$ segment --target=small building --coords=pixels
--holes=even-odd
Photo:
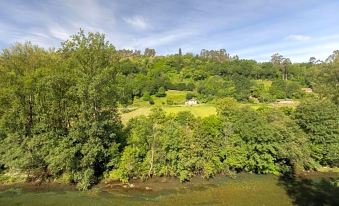
[[[191,106],[199,104],[198,103],[198,101],[197,100],[193,98],[194,99],[187,100],[185,103],[185,105]]]
[[[313,93],[313,92],[312,88],[302,88],[302,92],[303,91],[306,93]]]
[[[278,99],[277,98],[276,103],[283,104],[290,104],[294,103],[292,99]]]

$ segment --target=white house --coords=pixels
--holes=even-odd
[[[194,99],[191,99],[185,102],[185,105],[192,106],[193,105],[197,105],[198,103],[198,101],[197,100],[193,98]]]

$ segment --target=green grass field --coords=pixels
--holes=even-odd
[[[154,101],[155,105],[166,105],[168,101],[168,100],[172,101],[174,105],[181,105],[185,104],[187,91],[168,90],[167,92],[166,90],[166,97],[157,97],[153,95],[151,96]],[[148,102],[144,101],[140,98],[141,99],[135,99],[133,103],[133,106],[138,107],[145,107],[150,106]]]
[[[160,106],[167,114],[176,114],[183,111],[187,111],[191,112],[194,116],[199,117],[205,117],[216,114],[216,109],[215,105],[211,104],[200,104],[192,106],[187,106],[184,104],[186,100],[186,91],[169,90],[166,92],[167,96],[165,97],[159,97],[151,96],[155,104],[151,105],[147,102],[140,99],[136,99],[131,107],[128,107],[129,112],[122,112],[124,108],[120,108],[121,117],[123,124],[126,124],[131,118],[143,115],[147,116],[151,113],[151,109],[156,106]],[[253,109],[257,109],[261,107],[296,107],[300,102],[296,101],[291,104],[264,103],[239,103],[240,106],[248,106]],[[168,105],[168,99],[172,100],[175,105]],[[269,81],[262,81],[265,85],[269,86],[271,82]]]
[[[192,106],[181,105],[169,106],[165,105],[160,107],[167,113],[165,114],[176,114],[183,111],[188,111],[190,112],[197,117],[205,117],[216,114],[216,110],[215,106],[206,104],[202,104],[198,105]],[[151,109],[155,106],[142,106],[144,107],[139,107],[135,108],[130,112],[121,114],[121,117],[123,124],[126,124],[131,118],[143,115],[147,116],[151,113]]]
[[[205,117],[216,114],[216,109],[214,105],[208,104],[200,104],[192,106],[186,106],[185,104],[187,91],[168,90],[166,93],[166,97],[157,97],[152,94],[152,98],[155,104],[151,105],[147,102],[140,99],[136,99],[133,104],[129,109],[132,111],[125,113],[121,113],[121,118],[123,123],[126,124],[131,118],[143,115],[147,116],[151,113],[151,109],[155,106],[159,106],[168,114],[176,114],[183,111],[188,111],[197,117]],[[174,105],[168,105],[169,100]]]

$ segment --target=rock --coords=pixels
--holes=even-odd
[[[150,187],[145,187],[145,189],[149,191],[150,190],[152,190],[152,188]]]
[[[136,186],[133,184],[129,184],[130,189],[131,188],[134,188]]]

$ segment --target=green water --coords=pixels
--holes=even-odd
[[[339,205],[339,186],[336,182],[339,178],[339,173],[309,173],[296,178],[286,178],[270,175],[262,175],[240,174],[233,179],[228,177],[217,177],[208,181],[195,178],[191,183],[181,184],[176,179],[162,178],[158,178],[152,179],[146,182],[134,182],[134,188],[129,188],[117,183],[99,185],[87,192],[80,192],[71,187],[59,185],[48,185],[34,186],[30,185],[2,186],[0,190],[0,206],[9,206],[13,205],[20,206],[37,206],[41,205],[56,206],[85,206],[132,205],[211,205],[321,205]]]

